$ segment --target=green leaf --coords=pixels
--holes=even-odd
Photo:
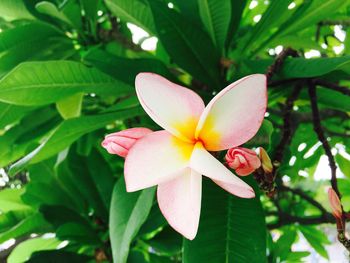
[[[10,20],[21,19],[34,19],[33,15],[27,10],[25,3],[25,1],[19,0],[1,0],[0,3],[1,16]]]
[[[56,102],[56,107],[60,114],[64,119],[74,118],[75,117],[79,117],[81,112],[82,102],[84,94],[82,93],[78,93],[68,97]]]
[[[262,209],[256,184],[252,177],[247,177],[248,182],[253,185],[257,196],[253,199],[242,199],[229,194],[217,186],[212,181],[206,180],[203,181],[203,190],[201,216],[199,228],[196,238],[192,241],[184,239],[183,262],[186,263],[209,262],[213,263],[232,262],[240,263],[253,262],[266,262],[266,234],[265,217]]]
[[[124,178],[121,178],[116,184],[113,193],[110,211],[110,221],[109,225],[110,229],[110,236],[113,255],[113,262],[118,263],[125,263],[128,257],[130,244],[143,224],[146,220],[152,206],[155,191],[155,187],[136,192],[130,193],[126,192]]]
[[[151,247],[151,248],[155,250],[157,254],[171,256],[181,253],[182,245],[182,241],[183,239],[181,235],[174,230],[169,226],[167,226],[159,233],[147,242]]]
[[[273,27],[277,25],[279,21],[285,17],[285,15],[289,10],[287,8],[291,1],[289,0],[280,0],[278,1],[271,1],[266,11],[262,15],[261,19],[254,27],[251,31],[247,40],[248,41],[243,41],[244,45],[240,44],[241,49],[240,50],[244,52],[252,50],[252,46],[254,46],[267,36],[269,32]]]
[[[0,129],[4,128],[5,126],[13,123],[19,120],[23,117],[30,112],[34,110],[34,107],[22,106],[18,106],[0,102]]]
[[[155,31],[154,24],[152,14],[147,1],[135,0],[132,1],[128,0],[105,0],[105,3],[112,12],[115,15],[125,22],[130,22],[142,28],[148,32],[154,35]]]
[[[205,27],[212,39],[214,44],[217,46],[219,53],[222,53],[225,44],[231,17],[231,1],[229,0],[220,1],[214,0],[198,0],[199,11],[203,23]]]
[[[139,108],[130,109],[113,113],[104,114],[93,116],[87,116],[71,119],[64,121],[51,132],[43,143],[33,151],[10,167],[9,174],[15,174],[21,170],[30,163],[36,163],[45,160],[63,150],[79,138],[85,134],[101,128],[117,119],[120,120],[133,117],[139,115],[141,112]]]
[[[132,59],[116,56],[100,49],[93,49],[87,53],[84,57],[85,61],[90,63],[103,72],[110,75],[115,78],[131,85],[134,86],[135,80],[136,75],[141,72],[150,72],[159,74],[171,80],[174,78],[169,71],[164,63],[159,60],[155,59],[148,58]]]
[[[303,78],[316,77],[324,75],[332,72],[338,70],[342,70],[344,71],[349,70],[350,64],[350,56],[341,56],[343,57],[321,58],[308,59],[302,58],[290,58],[285,61],[281,70],[277,75],[281,78]],[[244,63],[249,69],[250,72],[265,73],[268,67],[273,64],[273,60],[246,60]]]
[[[326,89],[322,88],[317,88],[317,95],[318,103],[323,105],[329,108],[341,111],[348,112],[350,111],[350,97],[333,90]],[[309,100],[309,95],[306,89],[303,89],[299,97],[305,100]]]
[[[235,36],[240,25],[244,9],[248,1],[246,0],[231,0],[231,20],[229,24],[228,34],[226,44],[228,46],[230,46],[230,44]]]
[[[93,149],[87,159],[87,166],[93,182],[97,189],[106,207],[109,208],[110,203],[113,190],[113,187],[115,183],[115,179],[112,171],[109,167],[109,165],[99,152],[95,149]]]
[[[252,147],[262,146],[263,147],[266,149],[268,149],[270,145],[271,141],[271,137],[274,130],[272,123],[269,120],[265,119],[264,119],[262,124],[255,136],[246,143],[248,145]]]
[[[31,207],[23,203],[20,196],[23,194],[23,189],[4,189],[0,191],[0,211],[1,213],[5,213],[10,211],[23,210],[31,210]]]
[[[318,22],[324,20],[322,19],[327,19],[335,13],[342,7],[349,4],[349,0],[342,1],[334,0],[322,1],[324,0],[313,0],[310,5],[304,5],[308,8],[303,8],[303,12],[296,14],[298,17],[292,16],[290,20],[293,23],[286,24],[285,28],[281,27],[281,30],[284,30],[283,34],[291,34],[300,30],[304,29],[310,25],[314,25]]]
[[[91,262],[92,258],[89,256],[82,254],[78,254],[73,252],[61,250],[49,250],[45,251],[42,251],[33,253],[31,257],[26,263],[45,263],[49,262],[56,263],[62,262],[77,263],[84,263]]]
[[[290,227],[284,227],[283,230],[283,234],[277,241],[275,245],[276,247],[273,252],[276,258],[277,257],[282,263],[288,257],[292,250],[291,248],[297,237],[297,232],[294,228]]]
[[[56,236],[61,240],[69,240],[74,241],[80,244],[91,245],[96,246],[100,246],[103,244],[102,242],[95,231],[90,227],[84,224],[79,224],[74,222],[70,222],[62,225],[56,231]]]
[[[51,230],[50,226],[48,224],[44,219],[41,214],[37,213],[32,215],[31,215],[26,218],[17,224],[7,231],[0,234],[0,241],[1,243],[7,241],[8,239],[15,238],[28,234],[35,233],[44,233]]]
[[[325,250],[325,245],[330,244],[330,242],[324,232],[314,227],[310,226],[300,226],[302,225],[298,226],[298,227],[301,232],[311,246],[323,257],[327,259],[329,259],[328,253],[326,249]]]
[[[350,160],[346,158],[340,154],[337,154],[335,157],[337,163],[340,169],[344,174],[346,176],[349,178],[350,178]]]
[[[56,249],[62,241],[59,240],[55,238],[49,238],[37,237],[39,238],[35,238],[27,240],[17,245],[11,253],[7,260],[8,263],[12,263],[25,262],[29,259],[32,253],[37,251],[44,250]]]
[[[35,7],[37,11],[43,14],[50,15],[48,16],[54,17],[66,23],[71,26],[73,26],[73,25],[67,16],[61,11],[52,3],[47,1],[44,1],[37,3]]]
[[[57,48],[57,44],[59,44],[61,49],[73,49],[73,46],[65,35],[56,28],[51,25],[44,23],[35,21],[27,23],[21,24],[13,28],[5,30],[0,35],[0,77],[6,73],[21,62],[31,60],[40,60],[45,58],[48,56],[53,58],[57,57],[62,58],[58,55],[54,54]],[[36,31],[36,35],[32,33]]]
[[[170,9],[163,3],[159,1],[150,1],[150,5],[152,10],[159,38],[168,53],[177,64],[196,78],[216,88],[220,87],[219,60],[219,56],[209,36],[199,28],[185,20],[181,15],[174,10]]]
[[[0,101],[21,105],[43,105],[52,103],[81,92],[89,93],[106,94],[119,96],[133,92],[132,88],[124,83],[114,79],[94,68],[87,67],[80,63],[69,61],[48,61],[44,62],[27,62],[21,64],[0,80]]]

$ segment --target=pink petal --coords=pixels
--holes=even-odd
[[[194,133],[199,119],[204,109],[204,104],[201,98],[196,93],[191,90],[173,83],[159,75],[151,73],[141,73],[137,75],[135,83],[137,95],[142,106],[149,116],[159,125],[174,135],[186,141],[193,141],[194,137]]]
[[[159,207],[164,216],[172,227],[188,239],[192,240],[196,235],[198,228],[200,215],[201,205],[202,179],[201,175],[188,168],[181,172],[181,175],[170,181],[158,185],[157,194]]]
[[[142,127],[134,127],[136,128],[131,128],[117,132],[109,134],[105,137],[107,138],[115,136],[120,136],[132,139],[139,139],[152,132],[150,129]]]
[[[241,79],[233,83],[224,89],[212,99],[205,109],[199,121],[196,131],[196,138],[199,138],[204,144],[206,149],[213,151],[219,151],[243,144],[255,135],[262,123],[266,109],[267,103],[267,98],[266,79],[265,75],[259,74],[254,74]]]
[[[208,152],[203,146],[200,142],[195,145],[191,158],[190,163],[190,167],[197,172],[212,179],[216,183],[229,192],[237,196],[245,198],[253,198],[255,195],[254,190],[247,184],[232,173],[221,163]]]
[[[127,191],[135,191],[156,185],[172,179],[178,174],[178,172],[188,166],[191,153],[193,149],[193,144],[185,143],[164,130],[153,132],[138,140],[130,150],[125,160],[124,171]]]

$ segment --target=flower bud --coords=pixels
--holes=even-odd
[[[335,191],[331,188],[329,188],[328,191],[328,196],[330,204],[332,211],[332,213],[336,218],[341,219],[342,217],[342,209],[340,201],[338,196]]]
[[[272,173],[273,169],[273,166],[271,160],[269,156],[263,147],[259,147],[259,158],[261,162],[261,165],[265,173]]]
[[[129,129],[114,133],[106,135],[104,140],[103,140],[101,145],[111,154],[115,154],[120,156],[122,157],[126,157],[131,147],[135,144],[137,140],[152,132],[153,131],[147,128],[132,128],[130,129]]]
[[[226,155],[225,158],[227,164],[230,168],[234,169],[237,174],[241,176],[245,176],[250,174],[255,171],[255,170],[261,166],[261,163],[255,152],[252,150],[240,147],[236,147],[228,150]]]

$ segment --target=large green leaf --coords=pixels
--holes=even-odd
[[[106,94],[118,96],[132,92],[134,90],[128,85],[114,79],[94,68],[87,67],[80,63],[71,61],[49,61],[45,62],[27,62],[21,64],[0,80],[0,101],[21,105],[43,105],[51,103],[80,92],[89,93]]]
[[[246,0],[231,0],[231,20],[229,24],[228,34],[227,39],[227,41],[226,45],[229,46],[233,39],[235,37],[240,24],[244,9],[248,1]]]
[[[125,22],[130,22],[144,29],[150,33],[154,35],[155,31],[154,24],[152,14],[147,1],[137,0],[129,1],[131,0],[105,0],[106,5],[112,12],[115,15]]]
[[[213,86],[214,89],[220,87],[219,60],[218,54],[209,36],[199,28],[192,24],[174,10],[170,9],[163,3],[159,1],[150,1],[150,3],[156,25],[159,38],[163,45],[174,61],[176,63],[185,70],[192,74],[195,78]]]
[[[87,133],[91,132],[97,129],[101,128],[117,119],[119,120],[133,117],[139,115],[141,112],[139,108],[124,110],[113,113],[104,114],[93,116],[86,116],[78,118],[69,119],[63,122],[53,130],[50,133],[44,142],[32,152],[11,166],[10,173],[15,173],[21,170],[29,163],[35,163],[51,157],[64,149],[70,145],[80,137]]]
[[[110,211],[110,223],[109,221],[111,243],[113,255],[113,262],[118,263],[125,263],[128,257],[130,244],[143,224],[146,220],[152,206],[155,191],[155,187],[132,193],[126,192],[124,178],[120,178],[116,184],[113,193]]]
[[[223,48],[225,44],[228,31],[229,25],[231,18],[231,0],[216,1],[218,0],[198,0],[199,11],[203,23],[206,29],[211,37],[219,52],[222,53]]]
[[[305,78],[321,76],[332,72],[337,70],[342,71],[349,71],[350,65],[350,56],[341,56],[343,57],[321,58],[308,59],[302,58],[290,58],[285,61],[281,70],[278,74],[279,77],[284,78]],[[273,60],[246,60],[243,65],[247,66],[250,72],[265,73],[268,67],[273,64]]]
[[[196,238],[192,241],[184,239],[183,263],[209,262],[214,263],[230,262],[243,263],[249,262],[256,263],[261,263],[266,262],[266,230],[264,213],[262,209],[256,184],[253,178],[248,178],[248,182],[253,185],[257,196],[253,199],[242,199],[229,194],[217,186],[212,181],[206,180],[203,181],[203,193],[201,215],[199,229]]]

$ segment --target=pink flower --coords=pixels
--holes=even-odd
[[[332,211],[332,213],[336,218],[341,219],[342,217],[342,208],[341,203],[338,196],[335,191],[331,188],[329,188],[328,191],[328,196],[330,204]]]
[[[151,73],[139,73],[136,78],[136,92],[139,100],[146,113],[164,130],[152,132],[137,141],[129,151],[125,159],[124,172],[127,191],[135,191],[157,185],[157,197],[159,206],[163,214],[171,226],[177,231],[189,239],[193,239],[196,235],[198,228],[201,207],[202,175],[208,177],[228,192],[243,198],[252,198],[256,195],[251,187],[233,174],[219,161],[207,151],[221,151],[243,144],[255,135],[262,123],[266,109],[267,98],[266,81],[265,75],[257,74],[248,76],[233,83],[217,94],[205,108],[203,100],[196,93],[191,90],[173,83],[158,75]]]
[[[225,159],[229,167],[235,170],[236,173],[241,176],[246,176],[250,174],[255,171],[255,170],[261,166],[261,163],[256,153],[252,150],[246,148],[240,147],[236,147],[228,150]]]
[[[114,154],[118,155],[122,157],[126,157],[130,148],[134,145],[137,140],[152,132],[152,130],[145,128],[133,128],[129,129],[114,133],[106,135],[104,141],[103,139],[102,145],[110,154]]]

